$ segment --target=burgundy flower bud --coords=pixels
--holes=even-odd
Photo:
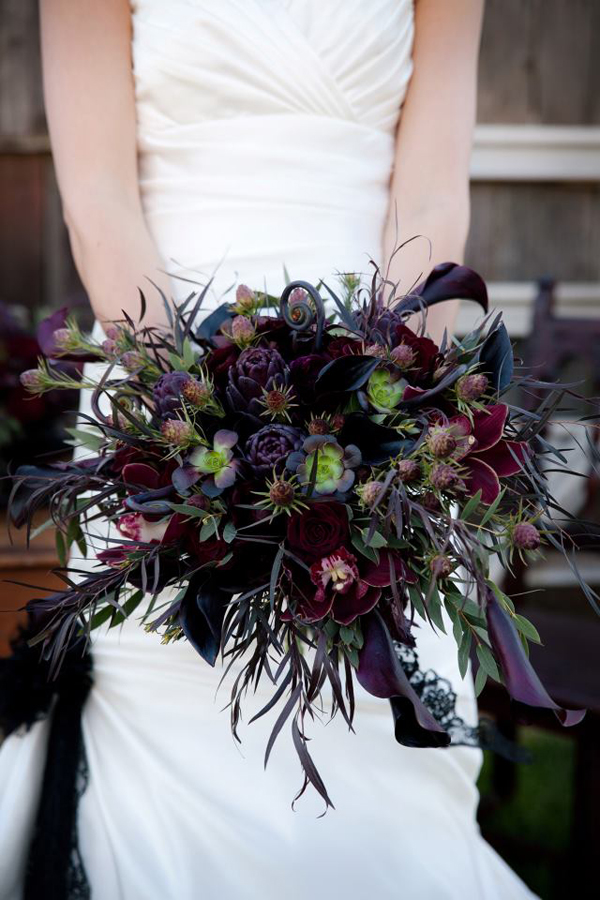
[[[21,385],[31,391],[35,391],[39,389],[43,386],[43,378],[41,373],[36,369],[29,369],[19,375]]]
[[[343,427],[345,423],[345,416],[342,414],[334,414],[331,418],[331,430],[334,432],[340,431]]]
[[[474,374],[466,375],[459,379],[457,386],[457,394],[459,398],[467,402],[477,400],[484,393],[488,386],[489,380],[485,374]]]
[[[447,578],[453,571],[455,566],[452,560],[448,557],[439,553],[431,559],[429,566],[431,572],[435,578]]]
[[[448,430],[443,428],[436,428],[431,431],[428,440],[428,445],[432,455],[438,458],[443,458],[449,456],[455,450],[457,445],[456,440],[452,433]]]
[[[118,341],[122,334],[121,329],[113,325],[111,325],[105,328],[105,334],[107,339],[115,341]]]
[[[440,490],[446,490],[452,487],[458,479],[458,475],[451,465],[443,463],[438,463],[433,468],[430,474],[430,483],[436,488]]]
[[[236,304],[240,309],[251,310],[254,306],[256,299],[254,292],[245,284],[240,284],[236,290]]]
[[[101,343],[102,349],[107,356],[114,356],[117,352],[117,346],[116,342],[112,339],[107,339]]]
[[[368,356],[371,356],[384,359],[387,358],[387,352],[385,347],[381,345],[373,343],[365,347],[364,354]]]
[[[332,430],[331,424],[325,418],[314,418],[309,422],[308,429],[310,435],[323,435],[330,434]]]
[[[512,534],[512,541],[515,546],[521,549],[534,550],[540,546],[541,540],[541,536],[537,528],[530,522],[524,521],[518,523],[515,527]]]
[[[264,399],[264,403],[268,412],[275,414],[281,414],[287,409],[289,402],[289,397],[282,391],[275,389],[266,392]]]
[[[177,419],[167,419],[162,423],[161,430],[162,435],[171,445],[179,446],[187,444],[192,437],[194,433],[192,426],[188,422]]]
[[[199,381],[195,378],[191,376],[181,384],[181,394],[188,402],[194,406],[201,408],[205,406],[210,400],[212,396],[212,391],[208,385]]]
[[[391,350],[391,356],[393,360],[402,370],[406,370],[412,367],[416,360],[416,351],[407,344],[403,342]]]
[[[208,498],[201,494],[193,494],[185,499],[185,504],[200,509],[204,510],[208,510],[210,506],[210,502]]]
[[[383,486],[383,483],[379,481],[370,481],[360,486],[360,495],[363,502],[368,506],[374,505],[380,497]]]
[[[432,492],[426,492],[423,496],[421,500],[422,506],[430,512],[435,513],[439,512],[441,508],[439,501],[435,494]]]
[[[140,353],[134,350],[127,351],[122,355],[121,360],[123,367],[129,370],[134,370],[143,364],[143,359]]]
[[[269,498],[274,505],[284,508],[288,508],[292,507],[296,496],[296,492],[294,486],[289,482],[281,480],[274,481],[269,490]]]
[[[416,460],[408,459],[402,459],[398,462],[397,471],[400,478],[404,483],[411,483],[418,479],[421,475],[421,468],[419,464]]]
[[[247,316],[239,315],[234,317],[231,323],[231,336],[236,343],[246,343],[252,340],[255,335],[255,328],[251,320]]]
[[[71,331],[67,328],[58,328],[53,333],[53,340],[56,347],[61,350],[65,350],[69,349],[71,338]]]

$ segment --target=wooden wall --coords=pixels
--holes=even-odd
[[[22,305],[32,312],[72,301],[80,289],[70,256],[49,151],[42,99],[36,0],[4,0],[0,6],[0,301]],[[478,118],[481,123],[580,126],[592,128],[600,126],[600,2],[596,0],[487,0],[481,51]],[[600,183],[492,180],[473,183],[471,231],[466,260],[492,281],[523,282],[548,274],[571,282],[600,282]]]

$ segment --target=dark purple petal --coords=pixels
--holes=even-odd
[[[151,466],[144,463],[129,463],[124,466],[122,472],[122,478],[125,483],[131,485],[148,487],[150,489],[158,487],[160,479],[158,472]]]
[[[492,503],[497,497],[500,492],[500,483],[498,477],[493,469],[483,461],[476,456],[470,455],[464,459],[469,473],[464,479],[469,495],[475,495],[479,489],[482,491],[481,500],[484,504]]]
[[[197,578],[191,580],[182,601],[179,617],[179,621],[185,635],[195,649],[211,666],[215,665],[220,646],[222,626],[227,602],[229,596],[219,589],[213,580],[209,579],[199,586]]]
[[[485,283],[479,274],[468,267],[451,262],[445,262],[435,266],[425,281],[418,285],[408,298],[396,307],[399,311],[413,310],[417,312],[420,307],[419,298],[426,308],[443,301],[453,299],[464,299],[476,302],[487,312],[488,306],[488,297]]]
[[[343,427],[338,439],[343,446],[350,444],[356,445],[360,450],[363,462],[367,465],[379,465],[398,455],[403,450],[406,454],[415,443],[413,439],[408,440],[401,438],[396,430],[376,423],[362,414],[352,413],[346,417]]]
[[[390,699],[395,719],[395,735],[398,742],[407,746],[424,747],[442,747],[450,745],[450,737],[420,700],[411,685],[397,656],[388,630],[380,614],[376,611],[372,611],[361,619],[364,637],[364,645],[360,652],[357,679],[364,689],[375,696]]]
[[[357,390],[365,384],[374,370],[382,361],[376,357],[352,355],[337,358],[323,367],[317,377],[315,386],[319,393],[338,392],[345,392]]]
[[[390,563],[390,557],[392,560],[397,581],[406,581],[409,583],[415,583],[417,579],[414,573],[406,566],[401,558],[396,553],[392,554],[390,551],[382,550],[379,553],[379,562],[367,561],[366,565],[361,565],[361,579],[370,585],[380,587],[389,586],[391,582]]]
[[[500,323],[498,327],[486,338],[481,348],[479,356],[480,368],[477,370],[489,378],[492,386],[496,391],[500,392],[506,389],[512,380],[514,368],[514,358],[513,351],[508,333],[504,324]]]
[[[194,466],[188,465],[181,466],[172,473],[172,484],[178,492],[184,494],[192,486],[197,483],[201,476],[199,471]]]
[[[37,338],[41,351],[45,356],[50,358],[56,356],[59,349],[54,340],[54,333],[57,329],[65,328],[69,310],[66,306],[59,309],[47,317],[40,322],[37,329]]]
[[[473,415],[473,427],[472,432],[478,442],[473,451],[478,454],[488,449],[496,444],[502,437],[508,414],[508,407],[504,404],[498,404],[488,407],[484,410],[475,411]]]
[[[370,587],[366,590],[361,591],[356,584],[355,589],[349,591],[345,594],[338,594],[334,599],[332,610],[332,618],[341,625],[350,625],[357,617],[368,613],[377,605],[382,592],[378,589]]]
[[[499,441],[495,446],[481,453],[477,452],[475,458],[484,462],[494,470],[498,476],[504,477],[516,474],[522,469],[522,461],[526,459],[529,454],[529,449],[527,444],[523,442],[509,441]]]
[[[571,726],[579,723],[585,715],[585,710],[567,710],[555,703],[546,691],[525,652],[517,631],[508,614],[502,608],[490,589],[487,594],[487,606],[486,613],[490,638],[495,657],[499,664],[504,683],[512,699],[527,706],[551,709],[563,725]]]

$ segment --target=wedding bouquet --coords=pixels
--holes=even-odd
[[[79,449],[73,462],[18,469],[10,508],[15,525],[31,524],[34,513],[45,506],[56,528],[65,589],[29,602],[45,657],[56,673],[72,638],[108,622],[114,626],[133,614],[146,596],[140,624],[167,642],[187,639],[208,664],[242,662],[231,692],[231,721],[236,735],[244,694],[262,678],[272,684],[272,697],[259,715],[280,707],[265,755],[288,720],[306,780],[330,803],[326,788],[307,750],[305,719],[323,714],[322,691],[328,684],[332,700],[325,715],[340,714],[352,728],[355,683],[391,704],[396,740],[412,747],[445,747],[451,736],[414,689],[402,663],[401,648],[414,646],[414,623],[444,631],[451,622],[463,676],[474,650],[478,693],[488,677],[502,683],[518,706],[550,708],[566,726],[580,721],[584,712],[562,709],[549,697],[528,661],[527,644],[540,636],[489,576],[489,560],[495,554],[508,569],[514,555],[534,556],[545,537],[567,552],[555,531],[544,532],[539,520],[552,509],[543,462],[552,449],[540,435],[554,407],[552,397],[533,413],[511,405],[505,396],[515,381],[512,347],[500,316],[486,320],[462,340],[445,338],[439,347],[424,334],[424,314],[416,331],[405,320],[448,298],[466,298],[487,310],[487,292],[482,278],[469,268],[445,262],[410,294],[400,296],[375,266],[371,284],[344,275],[340,291],[295,280],[278,299],[240,284],[234,299],[200,320],[209,284],[177,308],[164,299],[170,328],[144,327],[127,316],[107,327],[104,343],[92,342],[61,310],[44,323],[40,338],[46,358],[21,378],[32,394],[77,386],[92,390],[92,412],[72,435]],[[103,519],[112,523],[110,545],[97,552],[97,567],[80,574],[66,559],[71,544],[90,554],[89,526]],[[52,362],[67,359],[102,361],[98,376],[73,380]]]

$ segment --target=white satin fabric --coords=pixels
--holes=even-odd
[[[79,810],[79,841],[94,900],[261,900],[285,895],[292,900],[399,898],[409,900],[523,900],[534,896],[479,835],[475,817],[481,753],[478,749],[414,750],[395,743],[389,704],[359,690],[354,735],[340,719],[312,725],[310,748],[337,808],[321,819],[322,803],[309,791],[293,813],[289,804],[302,779],[287,727],[279,737],[266,771],[261,763],[273,716],[241,728],[241,748],[231,738],[227,710],[228,680],[215,697],[223,668],[210,669],[184,641],[164,647],[133,620],[118,629],[97,633],[94,645],[95,683],[84,712],[83,725],[90,779]],[[329,279],[334,270],[364,272],[370,256],[379,261],[398,115],[412,72],[413,10],[412,0],[138,0],[132,6],[141,193],[150,228],[171,272],[196,280],[216,272],[211,304],[237,279],[276,293],[284,286],[284,263],[292,278]],[[5,741],[0,754],[0,899],[18,900],[26,849],[39,789],[47,722]],[[474,724],[477,710],[471,678],[460,680],[453,636],[436,635],[424,626],[417,637],[421,663],[450,680],[458,694],[458,713]],[[246,721],[270,694],[263,685],[248,699]],[[176,293],[184,296],[193,286],[174,280]]]

